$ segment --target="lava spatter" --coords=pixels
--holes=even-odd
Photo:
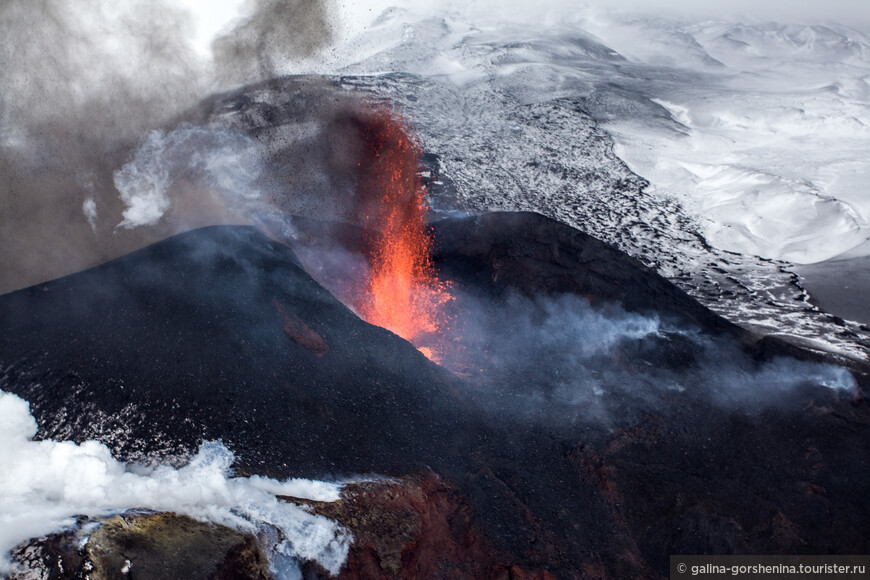
[[[358,218],[365,230],[369,249],[370,272],[362,290],[357,297],[357,310],[368,322],[386,328],[414,344],[424,355],[437,362],[440,357],[439,334],[446,329],[448,318],[444,308],[452,299],[447,283],[438,278],[430,258],[432,239],[426,220],[428,208],[424,200],[425,190],[418,172],[422,149],[410,133],[407,123],[399,114],[381,106],[357,121],[364,149],[360,165]]]

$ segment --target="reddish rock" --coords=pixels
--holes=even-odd
[[[331,350],[325,340],[316,332],[312,329],[298,316],[288,309],[281,306],[277,301],[272,300],[279,314],[283,316],[283,327],[285,334],[301,346],[313,352],[318,357],[322,357]]]
[[[395,480],[350,483],[344,489],[338,502],[312,502],[291,497],[286,499],[309,504],[314,512],[339,522],[351,530],[354,538],[347,560],[338,577],[342,579],[440,579],[548,580],[555,579],[548,571],[514,566],[482,536],[473,523],[473,510],[461,494],[431,471]],[[310,565],[309,574],[325,579],[326,573]]]
[[[501,571],[501,574],[495,577],[499,580],[556,580],[553,575],[546,571],[535,569],[530,569],[517,566],[512,566],[507,569]]]

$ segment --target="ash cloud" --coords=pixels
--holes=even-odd
[[[148,197],[159,206],[164,194],[172,201],[172,194],[158,190],[130,192],[134,179],[125,179],[143,148],[149,147],[157,130],[171,135],[171,128],[207,94],[233,83],[270,77],[280,67],[319,50],[332,39],[327,2],[262,1],[249,4],[249,17],[215,44],[216,61],[210,63],[192,48],[195,25],[190,14],[168,2],[137,0],[131,2],[39,0],[9,0],[0,4],[0,71],[0,268],[0,293],[38,283],[106,261],[180,231],[181,224],[196,226],[239,220],[233,212],[217,212],[214,201],[224,194],[203,192],[216,186],[215,175],[227,176],[230,167],[196,166],[190,172],[169,172],[191,192],[190,200],[177,199],[176,211],[190,214],[179,221],[154,219],[159,212],[137,204]],[[217,151],[203,155],[222,156],[227,149],[219,143]],[[127,190],[121,193],[116,186],[118,175]],[[173,158],[193,160],[192,154],[183,153]],[[136,228],[126,227],[141,222],[153,225]]]
[[[225,84],[243,84],[271,78],[292,69],[295,62],[310,57],[333,42],[335,35],[335,26],[331,13],[333,9],[328,0],[260,0],[248,3],[249,16],[237,25],[232,32],[215,40],[212,46],[218,78]]]
[[[255,180],[260,202],[245,209],[248,216],[256,208],[255,222],[265,215],[271,222],[280,221],[280,213],[363,226],[382,203],[377,183],[384,159],[388,158],[402,168],[406,175],[414,174],[414,168],[409,166],[415,158],[409,153],[401,154],[403,140],[407,144],[411,130],[401,113],[374,99],[345,87],[340,80],[321,77],[294,76],[266,81],[207,99],[190,120],[197,125],[210,128],[220,128],[249,136],[260,148],[264,161],[262,174]],[[406,212],[413,211],[415,196],[410,193],[395,202]]]
[[[158,236],[136,235],[112,236],[112,229],[122,207],[112,182],[112,173],[141,135],[196,102],[204,84],[195,59],[184,39],[189,24],[184,13],[157,2],[110,3],[13,0],[0,4],[0,27],[5,32],[0,47],[0,181],[4,186],[1,199],[0,268],[4,273],[0,293],[87,267],[155,240]]]

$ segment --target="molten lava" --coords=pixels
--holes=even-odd
[[[445,283],[439,280],[430,261],[431,234],[426,224],[427,207],[424,201],[425,190],[418,172],[422,150],[410,135],[403,119],[394,112],[377,108],[372,115],[358,122],[365,151],[360,167],[358,216],[366,232],[371,268],[365,291],[358,298],[358,311],[369,322],[388,329],[412,343],[426,356],[437,361],[439,357],[438,339],[447,322],[444,306],[452,299]]]

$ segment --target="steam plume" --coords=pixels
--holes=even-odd
[[[8,551],[20,542],[59,530],[74,523],[74,515],[83,514],[97,517],[124,510],[146,507],[157,510],[170,511],[256,533],[276,529],[283,535],[276,543],[273,558],[284,556],[293,560],[316,560],[333,573],[337,573],[346,558],[350,542],[349,533],[330,520],[311,514],[296,505],[277,501],[276,493],[332,502],[338,499],[339,486],[331,483],[303,480],[277,481],[262,477],[234,478],[228,476],[234,455],[219,442],[205,442],[189,464],[178,469],[167,467],[125,466],[114,459],[106,446],[96,441],[87,441],[79,445],[69,441],[32,441],[38,426],[29,411],[27,402],[14,395],[0,391],[0,457],[5,465],[0,480],[0,572],[8,571]]]

